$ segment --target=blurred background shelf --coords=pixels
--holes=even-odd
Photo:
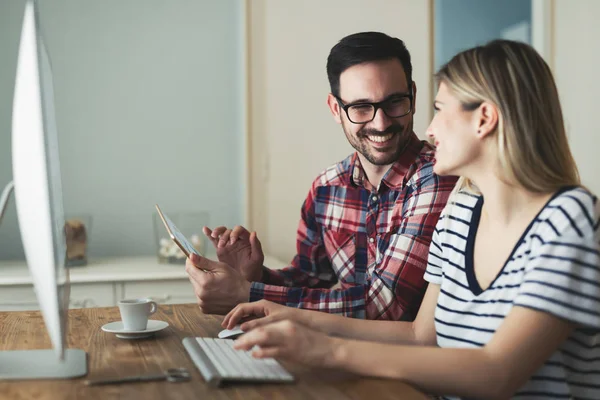
[[[116,305],[119,300],[126,298],[148,297],[161,304],[196,303],[196,298],[183,265],[159,263],[155,256],[143,256],[141,257],[117,257],[91,260],[87,266],[70,268],[71,291],[70,298],[70,308],[104,307]],[[0,261],[0,311],[39,310],[29,272],[24,261]],[[265,256],[265,265],[274,269],[285,267],[285,263],[271,256]],[[208,254],[210,258],[217,259],[212,255]]]

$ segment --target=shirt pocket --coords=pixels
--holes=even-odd
[[[429,250],[430,238],[426,238],[403,233],[392,233],[387,236],[387,248],[382,252],[381,261],[376,264],[371,274],[371,279],[380,281],[384,284],[380,288],[381,297],[395,299],[394,301],[403,311],[401,319],[413,320],[417,313],[427,286],[424,275],[427,264],[427,257]]]
[[[355,234],[344,231],[325,230],[323,235],[325,247],[331,263],[332,267],[336,274],[340,283],[355,283]]]
[[[407,290],[411,291],[415,290],[419,291],[424,285],[423,277],[427,264],[428,253],[433,232],[439,213],[417,215],[405,218],[397,223],[392,231],[383,235],[383,239],[379,242],[377,250],[377,261],[373,271],[368,272],[376,274],[392,292],[397,293]]]

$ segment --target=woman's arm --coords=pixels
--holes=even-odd
[[[434,393],[482,398],[507,398],[528,381],[531,376],[551,355],[568,336],[573,328],[572,324],[549,314],[522,307],[514,307],[488,344],[480,349],[458,349],[425,347],[396,346],[385,344],[333,339],[333,355],[327,366],[341,368],[363,375],[401,379]]]
[[[286,320],[291,320],[328,335],[354,339],[393,343],[435,345],[436,341],[434,322],[434,313],[440,289],[439,285],[430,284],[427,290],[415,322],[379,321],[355,319],[319,312],[292,308],[265,301],[241,304],[232,310],[224,319],[223,326],[230,329],[237,324],[244,318],[250,316],[257,316],[261,318],[241,324],[242,330],[247,331],[279,321]]]
[[[321,332],[317,332],[302,324],[284,320],[260,326],[241,336],[236,343],[236,348],[248,350],[257,345],[261,348],[253,353],[257,357],[278,357],[314,366],[342,369],[363,375],[400,379],[422,388],[429,392],[480,398],[500,399],[509,397],[529,380],[531,376],[566,339],[574,328],[573,324],[550,314],[516,305],[485,347],[476,349],[438,348],[430,346],[403,346],[331,337]],[[397,334],[405,333],[410,339],[410,330],[403,328],[411,324],[398,322]],[[351,323],[363,330],[369,321]],[[330,316],[325,318],[328,325],[334,319]],[[385,336],[374,332],[368,336]],[[366,329],[360,335],[367,336]],[[391,328],[388,333],[394,332]]]
[[[351,319],[320,313],[303,313],[299,322],[329,335],[360,340],[394,343],[432,345],[436,345],[436,335],[434,323],[434,314],[441,286],[432,283],[428,287],[421,306],[414,322],[382,321]]]

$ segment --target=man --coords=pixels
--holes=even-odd
[[[195,256],[186,266],[202,311],[209,313],[225,313],[238,303],[265,299],[290,306],[371,319],[412,320],[416,315],[426,287],[423,276],[426,265],[429,246],[436,222],[457,179],[439,177],[433,173],[434,150],[428,143],[419,141],[412,128],[417,88],[413,81],[410,54],[401,40],[377,32],[365,32],[344,37],[331,51],[327,61],[327,70],[331,91],[326,100],[336,122],[341,124],[346,137],[356,152],[341,162],[327,169],[315,180],[303,205],[298,232],[297,255],[287,269],[274,271],[262,266],[263,256],[256,234],[239,227],[232,231],[222,227],[205,231],[217,247],[220,263]],[[339,281],[341,289],[331,289]]]

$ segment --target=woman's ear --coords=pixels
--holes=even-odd
[[[476,111],[477,113],[476,124],[477,122],[477,130],[478,136],[482,138],[493,133],[496,129],[498,124],[498,112],[497,108],[494,104],[487,102],[483,102]]]

